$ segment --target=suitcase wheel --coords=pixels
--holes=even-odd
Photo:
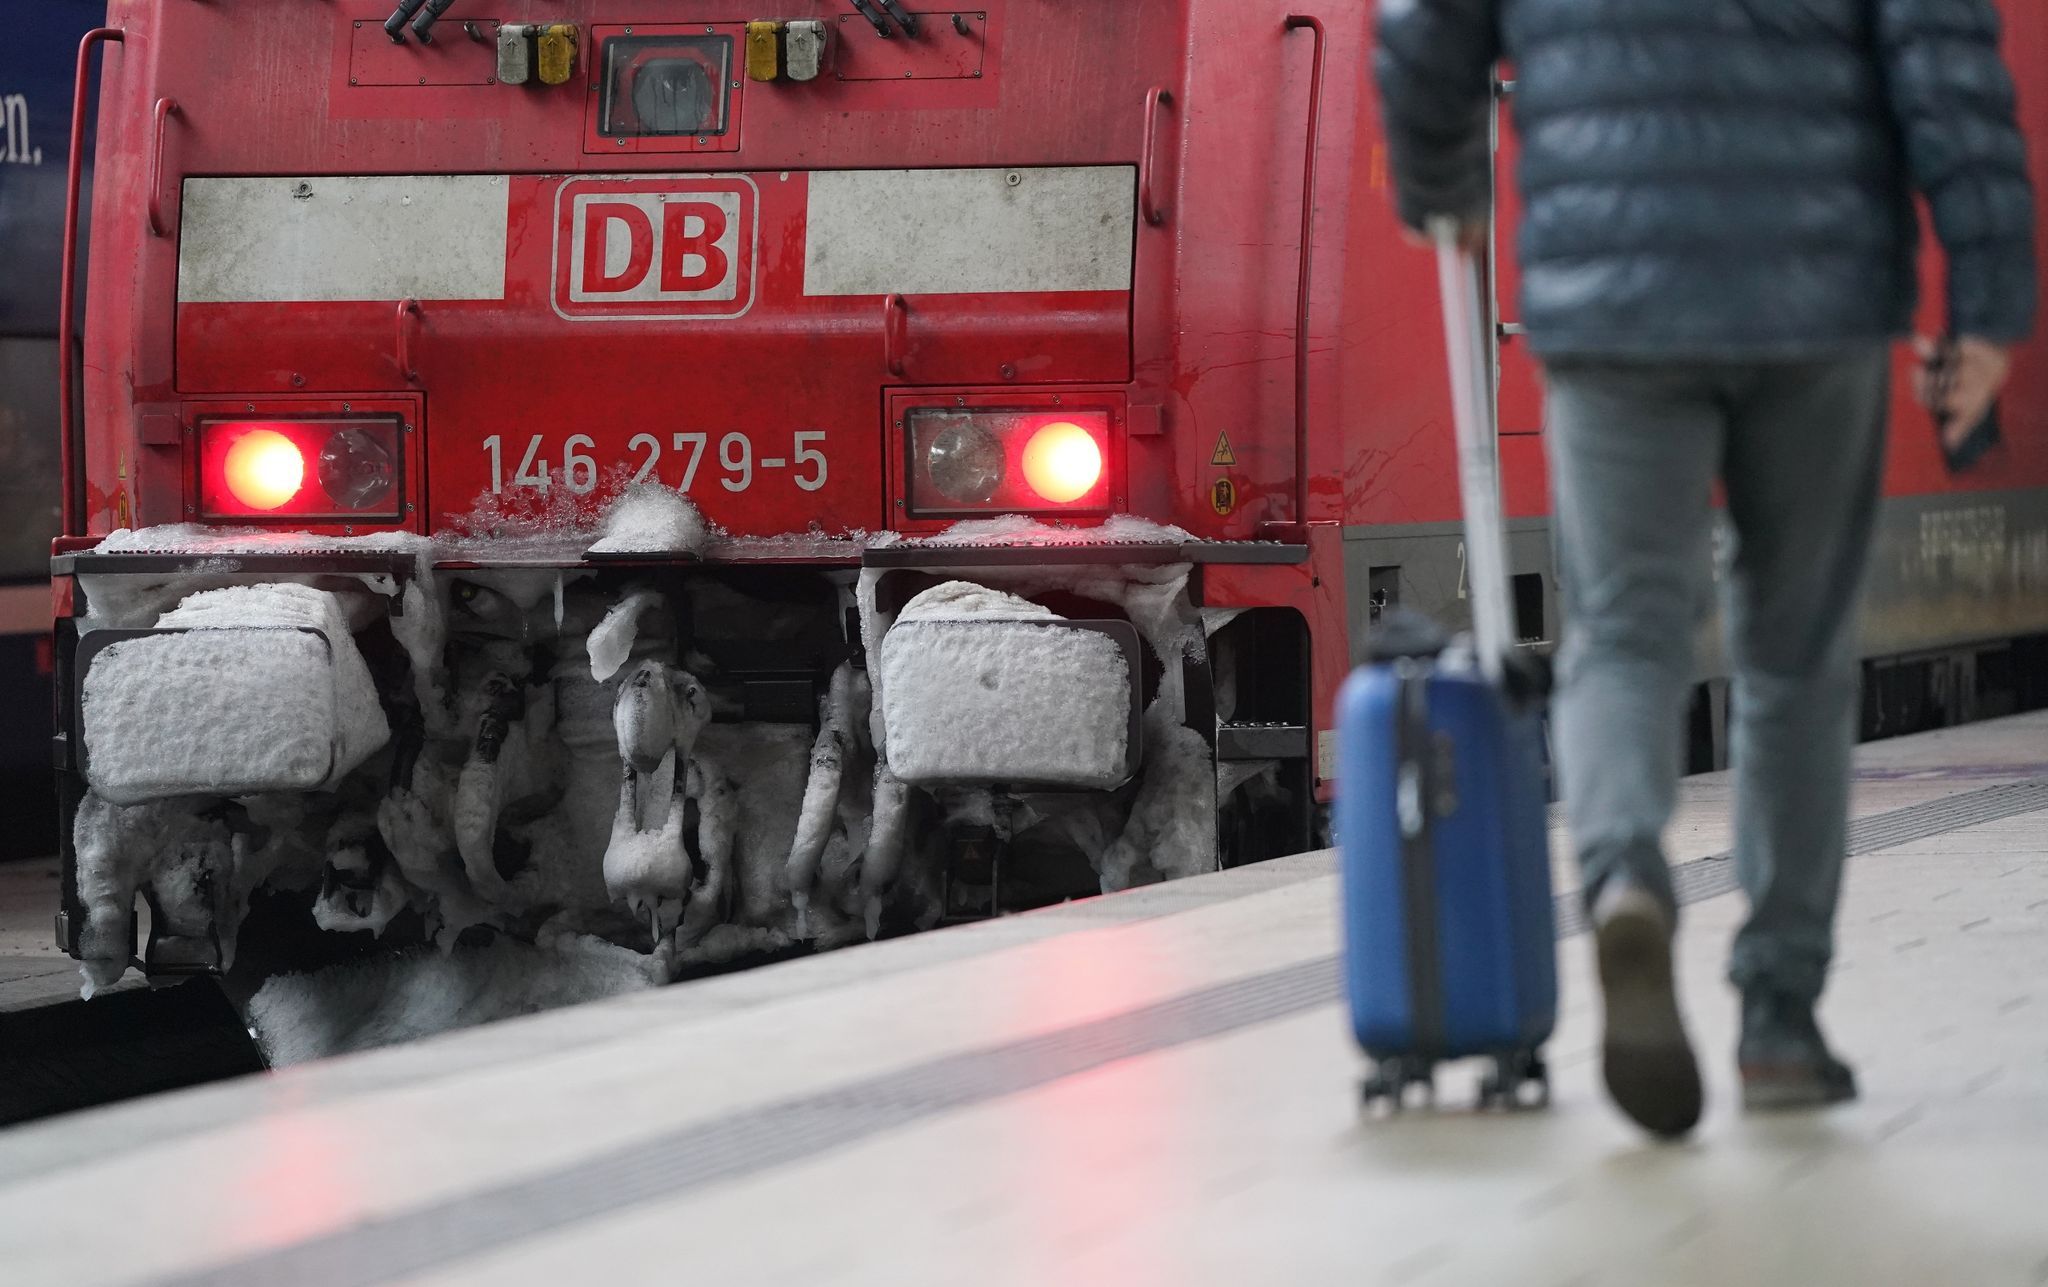
[[[1434,1107],[1437,1098],[1434,1079],[1435,1063],[1429,1060],[1395,1058],[1377,1061],[1371,1073],[1361,1082],[1362,1105],[1368,1112],[1383,1109],[1390,1114],[1400,1113],[1408,1104],[1411,1087],[1421,1087],[1419,1097],[1424,1107]]]
[[[1547,1070],[1539,1051],[1532,1049],[1508,1053],[1495,1058],[1493,1071],[1482,1080],[1478,1103],[1482,1109],[1499,1108],[1508,1111],[1547,1107],[1550,1101],[1550,1088]]]

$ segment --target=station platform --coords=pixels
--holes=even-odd
[[[1863,1099],[1820,1114],[1746,1118],[1735,1105],[1733,995],[1719,977],[1726,943],[1744,910],[1731,873],[1726,776],[1690,778],[1670,838],[1686,908],[1679,970],[1711,1097],[1701,1130],[1685,1145],[1651,1144],[1606,1104],[1597,1083],[1597,1006],[1568,864],[1559,862],[1564,1011],[1550,1054],[1556,1097],[1547,1111],[1475,1114],[1471,1074],[1446,1074],[1438,1109],[1365,1119],[1339,996],[1333,855],[1317,853],[978,925],[876,944],[0,1132],[0,1264],[8,1281],[83,1284],[480,1284],[675,1280],[720,1284],[1683,1284],[2044,1284],[2048,1265],[2048,713],[1870,745],[1861,750],[1838,965],[1822,1020],[1861,1076]]]

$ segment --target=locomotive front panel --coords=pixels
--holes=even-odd
[[[759,16],[707,4],[515,3],[387,32],[382,14],[270,5],[253,11],[135,0],[114,5],[89,305],[78,529],[60,543],[69,854],[64,940],[101,982],[128,964],[138,895],[151,911],[139,962],[154,973],[231,970],[237,924],[251,909],[404,939],[597,935],[666,976],[710,962],[998,912],[1305,848],[1331,768],[1324,713],[1347,661],[1339,473],[1367,364],[1318,342],[1353,290],[1349,148],[1312,165],[1315,139],[1354,134],[1363,16],[1306,24],[1269,5],[1102,6],[1081,19],[1051,0],[997,0],[962,14],[811,1]]]

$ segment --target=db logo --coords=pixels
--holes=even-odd
[[[734,318],[748,311],[754,294],[757,189],[743,176],[671,176],[640,179],[582,179],[565,181],[556,194],[553,306],[567,320],[658,320],[676,318]]]

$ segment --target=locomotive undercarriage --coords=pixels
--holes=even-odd
[[[132,961],[153,975],[226,972],[235,965],[237,929],[251,902],[360,944],[467,943],[495,934],[544,945],[565,935],[590,935],[642,954],[655,981],[771,952],[822,948],[1214,869],[1220,830],[1237,858],[1296,847],[1293,827],[1260,829],[1304,811],[1283,764],[1216,759],[1217,704],[1234,702],[1233,682],[1217,680],[1184,570],[1099,569],[1081,583],[1055,576],[701,565],[427,570],[403,585],[308,574],[278,578],[336,595],[373,682],[389,737],[330,790],[221,793],[205,787],[118,805],[75,776],[64,937],[93,985],[111,983]],[[871,664],[896,612],[921,592],[970,576],[1019,593],[1060,621],[1129,622],[1144,642],[1129,686],[1135,757],[1127,780],[1090,788],[977,779],[970,763],[952,780],[907,782],[892,774]],[[147,629],[168,605],[252,578],[226,573],[139,585],[84,577],[89,615],[80,626]],[[147,906],[147,944],[137,944],[136,895]]]

